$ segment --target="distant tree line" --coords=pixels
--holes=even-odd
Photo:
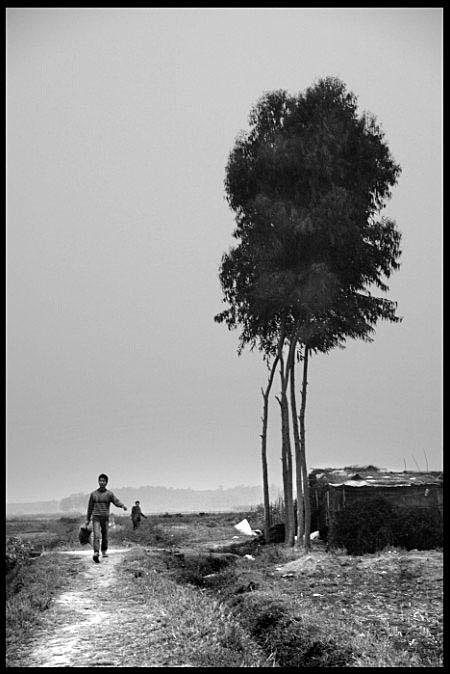
[[[231,510],[236,509],[239,505],[244,504],[251,506],[259,505],[262,501],[262,491],[260,486],[252,486],[240,485],[235,487],[210,490],[181,489],[158,486],[145,486],[137,488],[118,488],[113,491],[125,504],[132,505],[135,500],[140,500],[143,512],[147,513],[166,512],[194,512],[198,511]],[[89,494],[75,494],[61,500],[60,507],[62,512],[83,512],[86,510]],[[279,488],[271,484],[270,491],[273,498],[277,498],[279,494]]]

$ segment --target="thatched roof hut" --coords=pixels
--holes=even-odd
[[[388,471],[371,466],[350,466],[340,469],[336,468],[314,469],[309,476],[310,482],[313,528],[319,530],[322,538],[327,538],[330,527],[332,527],[335,514],[351,501],[368,499],[379,495],[393,504],[414,508],[423,508],[436,509],[443,514],[443,473],[438,471],[424,472],[417,472],[405,471],[400,472]]]

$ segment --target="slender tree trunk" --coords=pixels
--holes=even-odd
[[[292,456],[289,429],[289,415],[287,397],[285,391],[281,396],[280,404],[281,410],[282,442],[282,455],[283,481],[285,508],[285,544],[289,546],[294,546],[295,536],[294,507],[293,500],[292,467]]]
[[[301,406],[299,418],[300,424],[301,459],[303,483],[303,489],[305,513],[305,517],[304,544],[305,550],[309,550],[311,546],[310,538],[311,526],[311,516],[310,495],[309,482],[306,459],[306,446],[305,423],[306,400],[307,384],[308,360],[309,350],[306,344],[305,347],[303,365],[303,374],[301,400]]]
[[[276,356],[272,365],[266,390],[262,390],[263,400],[263,409],[261,443],[261,456],[262,464],[263,486],[264,516],[264,535],[266,542],[269,540],[269,531],[271,524],[270,503],[267,458],[267,437],[268,415],[268,405],[269,395],[271,388],[279,357]]]
[[[285,544],[288,546],[293,546],[295,541],[295,523],[294,514],[293,491],[292,453],[291,449],[289,419],[289,412],[287,394],[287,389],[289,378],[289,365],[291,354],[292,343],[291,342],[286,367],[284,362],[283,353],[284,337],[285,333],[283,328],[279,342],[278,349],[278,353],[280,364],[281,392],[281,396],[277,399],[280,405],[281,411],[282,453],[282,469],[285,507]]]
[[[295,452],[295,471],[297,499],[297,528],[296,532],[297,536],[297,545],[299,548],[302,544],[304,531],[304,499],[303,495],[301,446],[296,405],[295,386],[295,358],[292,358],[290,366],[290,385],[291,411]]]

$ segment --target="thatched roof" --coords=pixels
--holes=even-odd
[[[443,485],[443,473],[438,471],[424,472],[401,471],[403,472],[388,471],[371,466],[362,467],[358,466],[350,466],[340,469],[336,468],[314,469],[310,474],[310,478],[314,479],[323,486],[328,485],[334,487],[346,486],[353,487],[373,486],[374,487],[388,487],[428,485]]]

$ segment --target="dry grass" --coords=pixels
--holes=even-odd
[[[279,666],[442,666],[442,551],[407,551],[394,548],[370,555],[348,556],[342,549],[327,554],[320,542],[314,545],[312,554],[306,555],[295,549],[277,545],[260,546],[254,553],[254,560],[241,559],[238,564],[220,570],[194,559],[187,563],[180,558],[181,567],[176,574],[172,566],[168,571],[177,582],[190,584],[207,595],[218,599],[230,608],[245,630],[263,649],[267,657]],[[187,528],[189,544],[203,550],[208,536],[206,521],[192,517]],[[216,527],[209,527],[209,543],[234,538],[233,522],[216,514]],[[166,536],[175,531],[179,525],[166,520],[164,526]],[[278,616],[261,629],[274,606]],[[248,518],[254,528],[259,524]],[[240,515],[234,518],[234,523],[240,519]]]
[[[43,557],[28,559],[19,553],[19,563],[7,573],[6,581],[6,592],[7,596],[6,605],[5,639],[8,659],[14,659],[16,653],[21,650],[24,642],[39,623],[66,579],[66,569],[55,563],[53,552]],[[13,549],[10,544],[9,549]]]
[[[287,562],[279,571],[267,560],[265,549],[253,562],[248,561],[227,572],[222,584],[218,573],[213,584],[209,578],[205,584],[230,607],[248,632],[280,666],[442,666],[442,552],[409,553],[393,550],[379,555],[350,558],[345,555],[328,555],[320,552]]]
[[[136,588],[139,587],[139,601],[152,607],[152,613],[159,616],[159,622],[167,628],[160,633],[161,637],[160,646],[164,644],[163,652],[167,654],[167,659],[158,663],[162,666],[178,666],[187,664],[191,666],[261,667],[269,663],[261,647],[250,637],[230,610],[224,603],[190,585],[179,585],[165,571],[165,564],[138,546],[128,555],[123,565],[122,571],[125,581],[123,588],[123,593],[136,597]]]
[[[260,527],[254,513],[219,514],[148,517],[137,531],[133,531],[129,518],[116,518],[117,526],[110,531],[112,545],[133,545],[123,567],[124,599],[135,597],[159,609],[167,627],[162,631],[170,657],[161,666],[188,664],[195,666],[279,666],[406,667],[443,666],[442,575],[443,567],[442,550],[408,551],[392,548],[370,555],[350,556],[340,549],[328,554],[319,542],[315,542],[310,555],[282,545],[253,545],[252,558],[236,557],[231,564],[217,564],[206,550],[236,536],[233,525],[246,516],[253,528]],[[51,600],[61,569],[53,566],[49,555],[33,562],[33,569],[24,566],[19,584],[8,600],[8,632],[17,638],[32,625]],[[53,523],[52,531],[62,538],[66,530],[69,541],[77,534],[78,521]],[[181,554],[187,549],[197,553],[190,556]]]

